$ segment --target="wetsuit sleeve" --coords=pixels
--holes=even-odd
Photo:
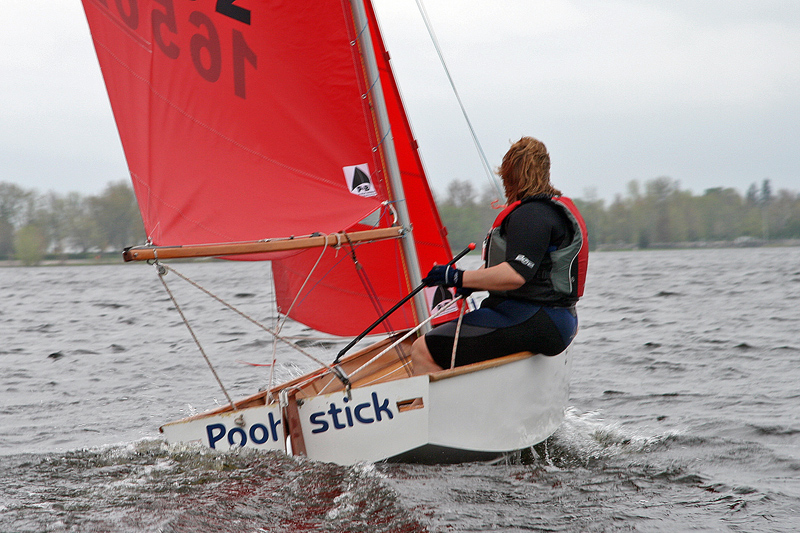
[[[559,244],[564,236],[564,228],[554,208],[541,202],[535,201],[521,205],[510,214],[505,225],[505,232],[507,244],[505,260],[528,282],[534,278],[551,244]]]

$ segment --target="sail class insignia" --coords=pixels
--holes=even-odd
[[[373,197],[378,195],[369,176],[369,168],[367,164],[360,164],[362,165],[351,166],[343,168],[348,187],[351,193],[364,197]]]

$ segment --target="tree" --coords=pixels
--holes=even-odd
[[[70,248],[76,249],[83,253],[88,252],[96,243],[101,241],[99,234],[98,223],[91,215],[90,203],[88,199],[77,193],[71,193],[65,198],[64,209],[65,229],[66,239]]]
[[[47,246],[47,240],[45,232],[42,227],[35,224],[29,224],[19,229],[15,235],[14,241],[16,256],[24,265],[29,266],[37,264],[44,258]]]
[[[15,246],[14,237],[16,228],[22,225],[26,217],[26,209],[29,205],[32,194],[30,191],[26,191],[14,184],[4,182],[0,182],[0,258],[6,258],[10,257],[14,254]]]
[[[112,247],[119,250],[134,243],[143,241],[144,234],[143,225],[134,194],[127,182],[110,183],[101,195],[89,198],[89,206],[91,214],[97,226],[97,238],[96,245],[102,250]]]
[[[644,201],[649,208],[651,213],[649,224],[648,233],[653,237],[656,242],[673,242],[673,236],[672,222],[670,216],[670,203],[673,197],[679,190],[679,183],[667,177],[660,177],[645,183],[645,196]]]
[[[762,183],[760,201],[764,205],[768,205],[772,199],[772,195],[770,181],[769,179],[765,179]]]
[[[759,203],[759,199],[758,188],[756,184],[752,183],[748,189],[746,193],[745,199],[748,206],[754,206]]]
[[[6,259],[12,256],[14,252],[14,226],[8,221],[0,218],[0,259]]]
[[[604,200],[597,198],[596,191],[591,189],[587,191],[587,200],[575,199],[575,203],[584,218],[587,230],[590,250],[594,249],[597,242],[606,242],[606,229],[608,225],[605,220],[606,216]]]
[[[34,192],[30,191],[26,191],[20,187],[14,184],[4,182],[0,182],[0,220],[6,221],[16,228],[28,223],[30,207],[33,203]]]
[[[703,214],[705,230],[704,236],[705,240],[732,240],[741,235],[743,221],[742,217],[743,203],[742,198],[735,189],[718,187],[706,190],[701,200],[700,207]]]

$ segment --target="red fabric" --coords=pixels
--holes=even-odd
[[[349,248],[341,250],[339,257],[326,253],[306,287],[306,292],[313,285],[313,290],[299,299],[290,316],[315,329],[339,335],[356,335],[414,288],[401,261],[403,254],[399,241],[359,246],[356,253],[363,274],[378,294],[378,308],[371,302],[355,269],[352,259],[341,260],[342,254],[349,253]],[[434,264],[445,264],[453,258],[418,152],[417,146],[407,118],[383,43],[372,6],[367,1],[367,12],[386,105],[388,110],[403,186],[422,274],[426,274]],[[272,264],[279,304],[283,312],[287,310],[300,286],[319,257],[319,251],[311,250],[291,258]],[[391,316],[387,322],[394,330],[412,328],[420,320],[415,315],[413,304],[409,302]],[[435,324],[454,318],[453,313],[439,317]],[[383,327],[378,327],[375,332],[383,331]]]
[[[517,207],[522,203],[518,200],[507,206],[500,212],[493,223],[492,228],[493,229],[500,227],[504,219]]]
[[[133,1],[82,0],[85,9],[147,233],[154,244],[169,245],[228,242],[363,229],[357,222],[377,209],[384,200],[396,200],[387,187],[376,129],[368,100],[361,97],[367,90],[349,2],[340,0],[297,2],[266,0],[235,4],[249,14],[247,19],[217,12],[214,1],[145,0]],[[416,149],[383,47],[371,7],[367,7],[409,209],[423,274],[434,262],[445,263],[452,257]],[[351,261],[341,262],[329,250],[307,287],[315,290],[299,300],[290,316],[316,329],[342,335],[358,333],[377,317]],[[359,246],[358,258],[385,308],[413,289],[404,268],[393,261],[401,255],[398,242]],[[273,254],[273,267],[279,306],[286,311],[319,255],[319,249],[300,253]],[[367,164],[376,195],[365,197],[350,193],[343,168]],[[410,304],[392,318],[397,329],[415,322]]]
[[[343,230],[370,212],[387,196],[385,186],[378,184],[378,197],[365,198],[349,193],[342,167],[367,163],[373,173],[381,162],[372,151],[375,130],[363,111],[361,64],[353,48],[349,6],[345,9],[341,0],[306,2],[252,1],[252,25],[215,12],[216,2],[83,0],[148,236],[158,245],[228,242]],[[243,73],[244,98],[236,94],[236,67]],[[220,66],[217,81],[209,81],[200,71]],[[246,58],[248,48],[256,56],[255,67]],[[163,50],[179,50],[174,60]],[[315,216],[307,216],[311,205]]]

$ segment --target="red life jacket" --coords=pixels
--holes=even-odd
[[[549,277],[556,292],[573,297],[579,297],[583,295],[588,262],[588,235],[584,219],[570,198],[562,196],[546,199],[537,197],[537,200],[549,201],[563,211],[573,227],[573,238],[567,245],[559,249],[550,251],[552,266],[550,270]],[[487,267],[503,262],[505,258],[505,239],[500,230],[503,222],[524,200],[512,203],[499,214],[494,223],[485,243],[484,250],[484,258]]]

